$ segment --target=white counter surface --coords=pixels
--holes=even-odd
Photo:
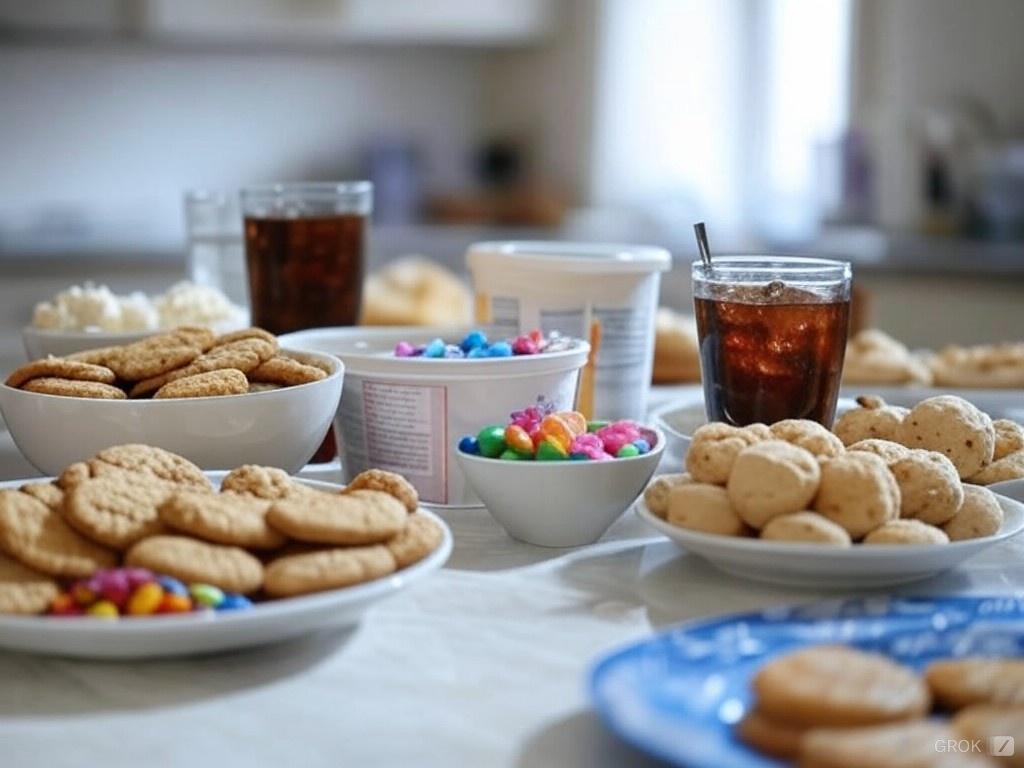
[[[514,542],[482,511],[443,512],[455,535],[455,549],[447,567],[431,579],[371,609],[356,631],[326,634],[246,652],[194,659],[124,663],[48,659],[0,652],[0,763],[7,768],[83,766],[434,766],[652,766],[658,764],[611,737],[589,711],[584,693],[585,674],[597,655],[679,621],[838,594],[764,586],[723,575],[650,532],[631,512],[620,519],[600,544],[575,550],[548,550]],[[940,578],[901,590],[906,594],[1021,592],[1024,588],[1024,537],[1018,537]],[[17,477],[27,469],[5,433],[0,438],[0,479]]]

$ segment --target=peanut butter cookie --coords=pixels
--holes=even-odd
[[[937,661],[929,665],[925,671],[925,679],[937,703],[948,710],[955,711],[973,704],[990,704],[1006,706],[1024,706],[1024,659],[972,657]]]
[[[59,592],[59,587],[54,580],[45,575],[29,569],[18,561],[0,552],[0,613],[30,615],[44,613]]]
[[[151,475],[175,484],[193,486],[206,490],[211,488],[210,482],[196,465],[182,457],[158,447],[141,444],[125,444],[104,449],[96,455],[96,459],[124,470]]]
[[[154,399],[164,399],[210,397],[246,394],[250,391],[248,381],[244,373],[235,369],[222,369],[181,378],[163,385],[154,395]]]
[[[413,513],[408,518],[405,526],[401,532],[386,542],[386,546],[392,554],[399,569],[412,565],[426,557],[441,545],[443,538],[443,532],[440,526],[433,520],[421,513]]]
[[[408,512],[412,513],[417,510],[419,503],[418,494],[414,486],[400,474],[378,469],[371,469],[358,473],[346,487],[344,493],[359,490],[372,490],[384,492],[395,498],[403,504]]]
[[[64,500],[64,493],[55,483],[39,482],[34,483],[30,483],[20,486],[20,491],[36,498],[51,508],[60,511]]]
[[[257,558],[239,547],[214,544],[183,536],[161,535],[144,539],[133,546],[125,556],[125,565],[147,568],[156,572],[169,575],[187,583],[194,582],[210,584],[226,591],[250,594],[259,590],[263,582],[263,566]]]
[[[288,357],[276,356],[262,363],[248,374],[250,380],[259,383],[270,383],[288,386],[295,386],[320,380],[326,378],[327,374],[319,368],[307,365]]]
[[[224,478],[221,485],[222,491],[229,491],[259,498],[273,500],[283,498],[295,492],[296,485],[288,474],[279,468],[254,465],[244,465],[229,472]]]
[[[202,492],[180,491],[171,495],[162,505],[159,510],[160,519],[167,525],[179,531],[215,543],[258,549],[275,549],[286,543],[286,537],[268,525],[265,515],[273,502],[250,495],[242,495],[228,491],[216,494]]]
[[[46,377],[33,379],[25,383],[21,388],[25,391],[57,396],[81,398],[113,400],[122,400],[126,398],[125,393],[117,387],[97,382],[85,381]]]
[[[937,746],[955,742],[955,733],[949,723],[928,720],[852,728],[831,728],[813,729],[806,734],[801,742],[799,768],[918,768],[985,768],[991,764],[981,754],[942,754],[937,751]]]
[[[275,335],[259,327],[248,328],[222,334],[215,339],[214,346],[223,346],[239,341],[253,339],[259,340],[264,342],[272,347],[275,355],[279,347],[277,339]]]
[[[9,375],[5,382],[7,386],[17,388],[34,379],[49,378],[82,382],[92,382],[110,385],[114,383],[116,379],[114,371],[104,366],[70,360],[65,358],[49,357],[28,363],[18,368]]]
[[[164,529],[157,510],[175,491],[175,486],[149,475],[115,475],[90,479],[75,486],[69,493],[64,506],[64,517],[71,526],[92,540],[117,550],[125,550],[138,540],[161,533]]]
[[[199,347],[173,334],[161,334],[121,347],[120,351],[110,357],[108,364],[120,379],[131,382],[137,382],[157,376],[189,364],[202,353]]]
[[[70,527],[60,514],[33,497],[14,490],[0,490],[0,549],[30,568],[54,577],[81,578],[91,575],[95,570],[116,566],[116,557],[113,552],[83,537]]]
[[[753,676],[752,685],[760,709],[765,715],[797,726],[814,727],[846,727],[875,724],[923,717],[931,707],[931,696],[926,685],[912,670],[897,664],[880,654],[861,651],[844,646],[821,645],[797,650],[770,661]]]
[[[339,494],[311,491],[275,501],[267,515],[268,522],[275,528],[300,541],[341,545],[358,545],[384,542],[398,534],[404,527],[408,513],[402,503],[387,493],[371,490],[359,490]]]
[[[287,597],[355,585],[385,576],[395,571],[397,566],[391,551],[382,545],[328,549],[301,554],[289,555],[274,560],[267,566],[265,584],[266,594],[276,597]]]

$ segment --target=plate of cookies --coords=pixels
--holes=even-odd
[[[906,413],[888,413],[886,419],[898,419],[899,430],[884,433],[888,439],[870,436],[855,410],[843,415],[833,433],[813,421],[792,420],[741,427],[716,422],[697,429],[686,458],[686,472],[656,477],[637,506],[637,514],[683,549],[705,559],[724,572],[756,580],[797,586],[832,587],[876,587],[925,579],[949,569],[1024,530],[1024,505],[978,484],[997,461],[997,436],[993,421],[964,400],[940,397],[924,401]],[[863,408],[865,418],[877,419],[872,408]]]
[[[227,469],[246,463],[273,465],[294,472],[303,467],[323,441],[340,402],[344,364],[332,355],[281,349],[276,337],[261,328],[249,328],[220,335],[205,327],[186,326],[122,346],[108,347],[32,361],[9,373],[0,388],[0,410],[14,440],[24,456],[45,475],[57,475],[67,466],[113,444],[134,443],[160,445],[209,469]]]
[[[277,468],[246,464],[229,472],[204,472],[183,457],[152,446],[124,445],[107,448],[88,460],[71,465],[56,479],[0,483],[0,647],[34,653],[121,659],[200,654],[279,641],[322,629],[354,625],[371,605],[426,577],[445,563],[452,548],[451,533],[439,518],[420,507],[416,491],[402,476],[379,470],[366,470],[345,487],[294,478]]]
[[[915,766],[973,766],[1020,765],[1009,758],[1024,736],[1024,601],[1005,597],[905,598],[878,597],[786,607],[681,625],[606,656],[593,667],[589,682],[590,697],[602,721],[620,737],[651,755],[686,768],[776,768],[796,764],[809,768],[879,768]]]

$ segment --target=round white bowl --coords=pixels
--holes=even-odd
[[[235,396],[156,400],[106,400],[57,396],[29,392],[0,384],[0,411],[15,442],[24,457],[45,475],[57,475],[69,464],[89,458],[105,447],[128,443],[142,443],[157,446],[186,457],[205,470],[230,469],[246,463],[277,466],[293,474],[303,467],[319,447],[338,408],[345,366],[332,355],[316,355],[333,370],[323,380],[280,389]]]
[[[478,430],[482,424],[504,423],[510,413],[542,398],[560,410],[574,408],[579,374],[588,357],[589,345],[580,340],[567,350],[536,355],[501,358],[461,359],[399,358],[392,355],[396,342],[427,343],[433,338],[460,339],[468,329],[408,327],[340,327],[302,331],[282,337],[280,342],[296,349],[305,349],[337,355],[346,365],[346,385],[335,423],[335,433],[344,472],[348,480],[367,468],[378,467],[401,473],[415,486],[424,503],[439,506],[480,506],[480,500],[467,483],[456,459],[458,437]]]
[[[470,485],[483,501],[490,514],[513,538],[532,544],[549,547],[573,547],[594,543],[633,504],[655,472],[665,447],[665,435],[656,428],[657,440],[649,453],[634,457],[602,461],[505,461],[458,452],[459,462]]]

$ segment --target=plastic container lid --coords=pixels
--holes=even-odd
[[[546,241],[493,241],[476,243],[470,246],[467,252],[467,262],[470,268],[514,266],[552,272],[607,274],[645,273],[668,270],[671,266],[671,257],[668,251],[659,247],[611,243],[593,243]]]

